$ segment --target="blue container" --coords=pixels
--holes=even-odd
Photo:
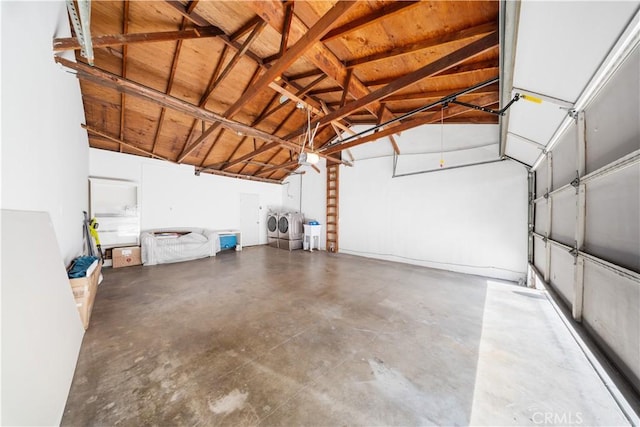
[[[236,235],[224,235],[220,236],[220,242],[221,250],[233,248],[237,245],[237,239]]]

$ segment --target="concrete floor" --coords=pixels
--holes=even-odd
[[[343,255],[252,247],[240,252],[224,252],[213,258],[177,264],[104,270],[90,326],[86,333],[62,424],[73,426],[104,425],[432,425],[623,425],[627,422],[542,292],[480,277]]]

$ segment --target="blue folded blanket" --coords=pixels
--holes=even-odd
[[[75,278],[86,277],[87,270],[98,258],[94,256],[82,256],[73,260],[72,265],[68,272],[68,278]]]

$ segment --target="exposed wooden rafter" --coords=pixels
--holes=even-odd
[[[93,48],[100,48],[117,46],[140,43],[146,43],[163,42],[193,39],[216,37],[224,33],[221,29],[215,26],[208,26],[195,29],[189,29],[176,31],[137,33],[110,35],[96,36],[92,38]],[[57,52],[69,50],[80,50],[81,47],[76,38],[55,38],[53,41],[53,51]]]
[[[494,48],[498,42],[497,33],[491,33],[453,52],[426,65],[415,71],[397,79],[397,80],[369,94],[346,105],[319,119],[315,120],[313,124],[318,123],[323,126],[334,120],[339,119],[349,114],[374,102],[378,102],[388,96],[414,84],[419,81],[456,65],[472,57]]]
[[[332,8],[290,48],[286,51],[280,59],[261,76],[255,84],[251,87],[229,108],[230,114],[237,112],[259,93],[273,82],[294,62],[302,55],[335,25],[336,20],[346,12],[350,8],[354,6],[355,2],[347,1],[340,1]]]
[[[304,52],[304,57],[310,61],[327,75],[337,82],[341,84],[345,81],[347,74],[347,70],[337,56],[332,52],[322,43],[316,43],[309,46],[306,52]],[[284,15],[283,6],[276,0],[248,1],[256,13],[264,19],[272,28],[281,33],[283,29],[281,25]],[[350,87],[350,95],[357,99],[370,93],[369,89],[356,77],[352,75]],[[291,34],[297,37],[303,37],[307,30],[306,26],[299,20],[293,20],[290,29]],[[379,106],[375,102],[366,107],[371,108],[371,112],[375,114]],[[391,113],[385,110],[385,117],[390,117]]]
[[[498,87],[487,79],[499,73],[497,34],[500,5],[490,0],[438,3],[422,1],[326,0],[310,3],[287,0],[246,0],[241,3],[193,0],[168,0],[136,3],[124,0],[117,2],[93,2],[92,39],[98,52],[94,68],[86,66],[74,39],[55,39],[55,50],[73,49],[78,63],[66,64],[80,79],[90,146],[193,165],[197,172],[278,182],[293,173],[300,173],[299,154],[303,149],[301,136],[308,129],[307,113],[314,131],[312,150],[327,158],[327,165],[338,161],[342,150],[383,137],[398,152],[397,135],[405,129],[439,120],[440,108],[432,106],[455,97],[464,105],[448,105],[445,123],[496,123],[499,117],[473,109],[471,104],[485,103],[497,110]],[[373,134],[355,134],[353,124],[379,125]],[[486,42],[484,51],[477,45]]]

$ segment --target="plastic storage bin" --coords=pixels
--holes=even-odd
[[[237,244],[237,239],[236,235],[224,235],[220,236],[220,246],[221,250],[235,248]]]

